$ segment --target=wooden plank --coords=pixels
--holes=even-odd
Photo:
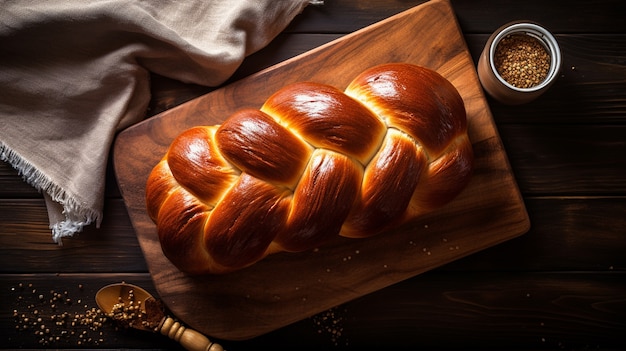
[[[621,334],[626,322],[625,279],[624,273],[601,276],[593,274],[544,273],[498,274],[440,274],[437,270],[425,274],[327,311],[311,318],[318,328],[319,337],[312,337],[308,330],[299,328],[303,323],[295,324],[249,341],[239,342],[233,346],[245,348],[279,345],[288,349],[298,349],[303,343],[312,349],[335,349],[358,350],[375,348],[399,350],[436,349],[513,349],[517,350],[562,349],[596,349],[603,350],[622,349],[626,344]]]
[[[242,339],[263,333],[351,299],[384,287],[521,234],[528,229],[527,217],[479,85],[472,62],[447,1],[433,1],[362,31],[349,35],[306,54],[239,81],[152,118],[121,133],[117,140],[114,155],[119,184],[159,293],[178,316],[195,328],[215,337],[230,339]],[[242,107],[259,107],[269,95],[290,82],[312,80],[343,88],[361,71],[376,64],[391,61],[400,61],[420,64],[437,70],[455,84],[465,100],[476,161],[476,170],[469,187],[452,203],[420,221],[368,240],[355,241],[339,237],[318,251],[298,254],[275,254],[247,269],[226,275],[201,278],[190,277],[181,273],[162,255],[156,235],[156,228],[145,212],[145,181],[152,167],[161,158],[172,139],[183,130],[196,125],[217,123]],[[341,263],[356,253],[360,257],[348,263]],[[431,40],[414,42],[415,35]],[[449,244],[459,249],[449,251]],[[424,246],[430,247],[428,252],[421,251]]]
[[[626,229],[626,197],[526,197],[525,201],[532,224],[530,231],[522,236],[444,266],[439,270],[452,271],[592,271],[606,272],[626,270],[626,244],[624,227]]]
[[[0,273],[78,272],[144,272],[148,270],[124,205],[121,199],[107,200],[105,204],[104,220],[100,229],[90,225],[74,237],[65,239],[62,247],[53,242],[48,224],[47,213],[43,199],[25,199],[21,200],[0,200],[0,256],[5,264],[0,265]]]
[[[501,349],[506,345],[515,345],[515,350],[534,349],[624,349],[626,342],[622,336],[626,323],[626,277],[624,271],[604,274],[563,272],[545,273],[521,272],[444,272],[432,271],[336,307],[264,335],[247,341],[216,340],[229,350],[275,349],[360,350],[376,347],[386,349]],[[19,332],[15,327],[23,323],[21,316],[13,317],[13,309],[31,316],[35,306],[44,317],[68,311],[81,314],[95,306],[94,293],[105,284],[123,281],[139,285],[154,294],[155,288],[148,274],[57,274],[45,275],[0,275],[0,311],[0,328],[3,332],[3,348],[77,348],[78,335],[63,337],[57,342],[43,346],[32,328]],[[103,328],[95,331],[87,330],[89,338],[104,340],[97,345],[86,343],[80,346],[96,348],[120,348],[179,349],[179,346],[160,336],[117,329],[107,322]],[[73,304],[61,304],[53,310],[47,300],[51,291],[67,293]],[[58,336],[63,328],[52,329],[50,335]],[[82,331],[85,326],[77,326],[74,331]],[[38,300],[41,293],[46,301]]]
[[[527,0],[522,2],[514,0],[498,1],[498,15],[494,17],[493,2],[488,0],[471,1],[453,0],[452,5],[464,33],[490,33],[503,24],[514,20],[529,19],[543,23],[550,23],[550,30],[559,32],[596,33],[603,32],[614,33],[626,31],[626,24],[617,16],[609,16],[613,13],[626,13],[626,4],[619,0],[603,0],[594,2],[594,6],[589,6],[589,2],[584,0],[567,1],[567,4],[557,1]],[[359,29],[423,3],[425,0],[395,1],[365,0],[348,0],[344,1],[326,1],[324,6],[308,8],[287,27],[287,32],[346,33]],[[560,16],[553,16],[556,12]]]
[[[42,194],[37,190],[26,182],[16,169],[15,169],[7,162],[0,161],[0,198],[32,198],[30,199],[42,198]],[[113,168],[110,164],[107,169],[107,173],[105,181],[105,197],[121,197],[113,172]]]
[[[57,348],[65,349],[86,348],[117,348],[174,349],[181,346],[166,337],[120,328],[110,320],[102,322],[102,326],[95,325],[89,318],[99,322],[104,316],[93,311],[98,307],[95,301],[95,294],[103,285],[125,281],[139,285],[154,294],[154,289],[149,274],[20,274],[0,275],[0,308],[3,312],[0,316],[0,330],[2,330],[2,348],[11,349],[46,348],[50,349]],[[61,297],[54,300],[55,295],[59,293]]]
[[[395,346],[413,349],[452,347],[464,349],[494,347],[501,350],[502,345],[513,345],[517,348],[553,348],[572,349],[595,348],[622,348],[626,346],[622,333],[626,328],[626,276],[625,272],[604,274],[542,273],[521,273],[471,274],[463,273],[447,275],[433,272],[367,296],[345,306],[343,335],[353,349],[358,349],[373,345],[383,345],[391,349]]]
[[[499,130],[510,159],[520,187],[525,195],[626,195],[626,137],[626,125],[553,125],[517,124],[499,126]]]
[[[592,7],[586,0],[576,0],[565,3],[557,1],[527,0],[523,1],[512,0],[498,1],[497,5],[488,0],[471,1],[453,0],[452,3],[462,28],[465,33],[490,33],[502,25],[511,21],[520,20],[531,20],[541,23],[550,24],[549,30],[555,33],[622,33],[626,31],[626,23],[620,17],[611,15],[617,13],[626,13],[626,3],[620,0],[602,0],[594,2]],[[497,6],[497,16],[493,16],[496,11],[493,6]]]
[[[37,198],[41,197],[41,194],[31,186],[26,183],[14,168],[6,162],[0,161],[0,198],[12,198],[17,197],[26,198]]]
[[[626,31],[626,24],[620,16],[611,16],[615,13],[626,14],[626,4],[620,0],[602,0],[594,2],[593,6],[589,6],[589,2],[584,0],[569,1],[565,3],[556,1],[528,0],[522,2],[515,0],[506,0],[495,2],[488,0],[470,1],[453,0],[452,5],[464,33],[490,33],[500,26],[513,20],[528,19],[543,23],[550,23],[550,30],[554,32],[599,33],[617,33]],[[288,32],[327,33],[346,33],[354,31],[423,3],[425,0],[395,1],[363,0],[358,2],[350,1],[326,1],[324,6],[306,8],[304,12],[294,20],[287,29]],[[493,7],[497,6],[497,17]]]

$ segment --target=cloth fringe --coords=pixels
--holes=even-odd
[[[63,208],[62,213],[66,219],[55,223],[50,223],[50,228],[52,231],[52,240],[62,246],[62,238],[66,237],[70,237],[82,231],[83,227],[95,222],[99,228],[102,217],[102,213],[92,209],[83,207],[63,189],[56,184],[13,150],[0,141],[0,160],[9,163],[27,183],[40,192],[45,192],[54,201],[60,204]]]

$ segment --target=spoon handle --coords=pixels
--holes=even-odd
[[[221,345],[211,342],[207,337],[194,330],[184,326],[170,317],[166,316],[161,324],[160,333],[178,342],[186,349],[190,351],[224,351]]]

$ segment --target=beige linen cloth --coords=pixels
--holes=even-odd
[[[265,46],[281,31],[312,1],[306,0],[158,0],[8,0],[0,2],[0,159],[9,163],[18,170],[25,180],[44,194],[49,216],[53,239],[57,242],[82,230],[84,226],[94,223],[99,226],[102,220],[105,177],[108,155],[115,133],[143,119],[150,99],[149,71],[184,82],[210,86],[219,85],[232,75],[246,56]]]

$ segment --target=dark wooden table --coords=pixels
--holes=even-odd
[[[626,349],[626,194],[626,21],[626,1],[616,0],[555,2],[543,1],[452,0],[452,4],[475,63],[490,33],[510,20],[529,19],[541,23],[555,34],[563,52],[563,64],[558,82],[544,95],[528,105],[511,107],[488,101],[530,216],[532,229],[525,235],[363,297],[252,340],[234,342],[217,340],[229,350],[249,350],[261,348],[320,349],[366,349],[374,346],[386,349],[604,349]],[[163,336],[118,328],[108,321],[100,326],[93,295],[103,285],[123,281],[137,284],[156,292],[111,169],[108,175],[104,222],[99,230],[91,226],[59,247],[51,241],[43,197],[23,182],[9,164],[0,164],[0,329],[2,348],[32,348],[181,349],[179,345]],[[233,81],[419,4],[424,1],[328,0],[323,7],[309,7],[264,50],[248,58],[232,79]],[[149,117],[213,90],[154,76]]]

